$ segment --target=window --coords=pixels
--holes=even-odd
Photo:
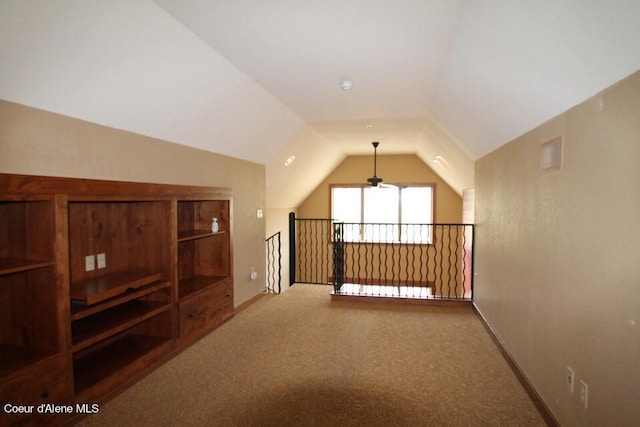
[[[331,199],[332,219],[336,222],[344,222],[344,240],[348,242],[391,242],[414,243],[432,243],[433,199],[434,190],[432,185],[391,186],[385,187],[353,186],[336,185],[331,187]]]

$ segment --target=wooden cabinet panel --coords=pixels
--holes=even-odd
[[[4,376],[58,352],[62,346],[59,336],[60,321],[57,309],[59,298],[57,291],[57,278],[54,251],[55,230],[53,197],[45,195],[23,196],[18,199],[12,195],[0,194],[0,384]]]
[[[0,401],[3,405],[7,403],[14,405],[22,405],[26,408],[32,407],[30,414],[16,413],[2,414],[2,422],[8,421],[8,425],[19,425],[23,426],[34,425],[45,425],[50,423],[53,418],[51,414],[37,414],[37,407],[41,404],[53,404],[60,405],[72,403],[70,365],[66,357],[60,356],[37,362],[11,375],[8,380],[0,384]]]
[[[63,356],[53,358],[41,361],[30,366],[12,375],[8,381],[0,385],[0,396],[7,402],[20,405],[46,403],[68,403],[70,400],[70,377],[68,374],[68,364]]]
[[[196,294],[180,303],[179,313],[180,319],[180,335],[181,343],[187,342],[196,338],[207,332],[228,318],[233,315],[233,298],[232,283],[229,279],[217,284],[211,288]]]

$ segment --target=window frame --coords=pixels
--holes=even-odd
[[[388,183],[386,184],[398,187],[400,190],[398,194],[398,213],[399,219],[401,222],[402,208],[402,189],[409,188],[423,188],[427,187],[431,189],[431,222],[426,222],[418,223],[431,226],[436,223],[436,183]],[[434,243],[435,238],[431,229],[429,232],[429,237],[427,241],[423,242],[407,242],[402,240],[402,225],[415,224],[417,223],[406,223],[398,222],[398,235],[392,241],[380,241],[368,240],[364,238],[364,231],[360,230],[360,240],[351,241],[346,239],[344,243],[373,244],[387,244],[391,245],[396,244],[430,245]],[[339,184],[329,184],[329,216],[333,222],[333,192],[334,188],[358,188],[361,190],[360,195],[361,204],[360,213],[360,224],[364,224],[364,213],[366,208],[364,205],[364,190],[372,186],[360,183],[354,184],[347,184],[341,183]],[[331,239],[333,242],[333,235]]]

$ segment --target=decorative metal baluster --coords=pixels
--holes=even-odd
[[[304,264],[306,262],[304,258],[304,246],[305,222],[299,219],[296,219],[296,226],[297,232],[296,239],[297,245],[296,243],[297,273],[297,282],[303,283],[307,282],[306,281],[303,274]]]
[[[281,292],[282,270],[281,272],[282,264],[282,254],[281,247],[282,249],[281,240],[281,233],[279,232],[277,233],[278,253],[278,268],[277,279],[278,277],[277,284],[278,284],[277,293],[280,294]]]
[[[377,283],[379,287],[378,290],[380,290],[380,288],[384,283],[384,277],[382,273],[383,268],[382,267],[382,255],[383,247],[382,243],[383,239],[383,232],[382,230],[386,229],[386,225],[378,224],[378,244],[376,245],[378,249],[378,269],[377,276],[378,278]]]
[[[370,280],[369,271],[369,249],[370,245],[366,241],[370,239],[365,239],[364,248],[364,264],[363,268],[364,272],[364,286],[371,284]],[[365,236],[367,236],[370,229],[372,234],[371,238],[373,238],[373,229],[371,228],[368,229],[367,225],[365,225]]]
[[[317,232],[318,220],[313,220],[309,222],[310,228],[310,245],[309,272],[310,277],[312,282],[321,283],[317,275],[318,257],[318,236]]]
[[[424,252],[425,248],[424,243],[424,238],[423,234],[424,230],[424,224],[419,224],[419,230],[418,237],[419,241],[418,245],[419,251],[419,257],[418,284],[420,292],[419,294],[422,298],[423,295],[423,291],[427,290],[425,288],[426,284],[424,284],[425,280],[423,280],[424,276],[423,274],[424,266]]]
[[[458,248],[459,244],[458,239],[458,226],[452,226],[454,231],[454,235],[453,239],[455,239],[453,249],[453,253],[449,255],[453,257],[453,262],[450,261],[450,270],[453,265],[453,284],[454,282],[453,294],[455,298],[459,297],[458,289],[459,291],[458,264]]]
[[[265,240],[266,244],[267,258],[266,291],[270,293],[281,293],[281,287],[281,232],[277,232]],[[277,262],[276,261],[276,248],[278,257]],[[277,283],[277,291],[275,286]]]
[[[337,294],[341,289],[344,282],[344,243],[343,239],[344,235],[344,227],[343,223],[333,223],[333,230],[333,279],[334,290]]]
[[[463,298],[467,295],[467,266],[468,268],[467,261],[467,238],[468,226],[463,224],[463,231],[462,240],[463,238],[462,247],[462,265],[463,263],[462,271],[463,269],[462,278],[462,294]]]
[[[353,281],[354,273],[355,275],[353,262],[354,256],[353,228],[353,224],[344,224],[345,230],[345,236],[348,236],[348,241],[349,243],[345,245],[345,255],[346,260],[345,269],[345,277],[351,278],[351,281]]]
[[[420,243],[421,225],[412,225],[413,233],[413,245],[412,250],[413,254],[412,271],[412,291],[414,296],[417,289],[419,294],[421,287],[420,278],[420,272],[418,268],[420,265],[421,247]],[[418,251],[418,255],[416,257],[416,251]],[[418,266],[416,266],[416,262],[418,262]]]
[[[317,266],[319,279],[320,283],[329,283],[329,279],[326,268],[327,268],[326,261],[327,263],[327,251],[325,229],[325,220],[318,220],[316,226],[318,237],[318,247]]]
[[[437,226],[436,230],[440,230],[440,238],[436,237],[436,244],[435,248],[436,252],[436,278],[437,286],[436,284],[437,292],[437,296],[440,297],[442,296],[442,291],[443,283],[442,278],[443,272],[443,268],[442,264],[443,258],[442,250],[443,246],[443,230],[442,226]]]
[[[424,263],[426,270],[425,274],[426,278],[426,286],[430,287],[430,293],[433,294],[434,290],[430,284],[430,275],[431,269],[430,262],[430,251],[432,251],[433,241],[433,231],[432,233],[433,228],[431,225],[427,225],[427,243],[424,250],[425,256],[425,263]]]
[[[448,263],[447,268],[447,297],[450,298],[451,296],[451,288],[452,286],[451,279],[452,281],[451,274],[451,226],[446,224],[447,234],[447,253],[446,255]]]
[[[399,281],[395,291],[398,295],[401,291],[402,287],[406,287],[408,283],[409,265],[409,255],[408,234],[407,225],[400,225],[399,242],[399,257],[398,261],[399,271]]]
[[[305,267],[307,262],[306,255],[307,250],[306,247],[307,243],[306,241],[307,225],[307,221],[301,221],[299,226],[300,232],[298,237],[299,239],[300,256],[299,258],[301,262],[300,265],[300,276],[301,282],[305,283],[309,282],[306,276],[306,271]]]
[[[323,222],[322,234],[323,236],[323,249],[324,257],[323,255],[324,265],[324,273],[323,275],[329,283],[332,270],[333,266],[332,253],[332,247],[331,243],[332,238],[331,234],[332,230],[332,220],[328,220]]]
[[[381,274],[381,284],[384,286],[380,290],[381,293],[389,284],[389,278],[390,274],[393,275],[389,271],[389,264],[390,260],[389,251],[389,228],[388,224],[384,224],[381,234]]]

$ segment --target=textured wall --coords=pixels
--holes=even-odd
[[[7,173],[131,181],[225,187],[232,188],[234,195],[234,257],[235,303],[239,304],[260,292],[264,288],[265,254],[264,247],[265,225],[264,219],[256,219],[256,208],[264,208],[265,192],[265,171],[262,165],[183,146],[47,112],[0,100],[0,172]],[[258,281],[250,281],[249,277],[252,266],[260,273]]]
[[[640,72],[630,77],[479,160],[476,164],[476,273],[475,299],[479,308],[562,425],[617,426],[639,425],[640,415],[640,231]],[[543,172],[538,165],[540,144],[560,134],[564,135],[563,164],[560,170]],[[581,408],[577,380],[584,380],[589,386],[588,409]],[[565,386],[565,372],[568,365],[576,372],[576,390],[570,395]]]

